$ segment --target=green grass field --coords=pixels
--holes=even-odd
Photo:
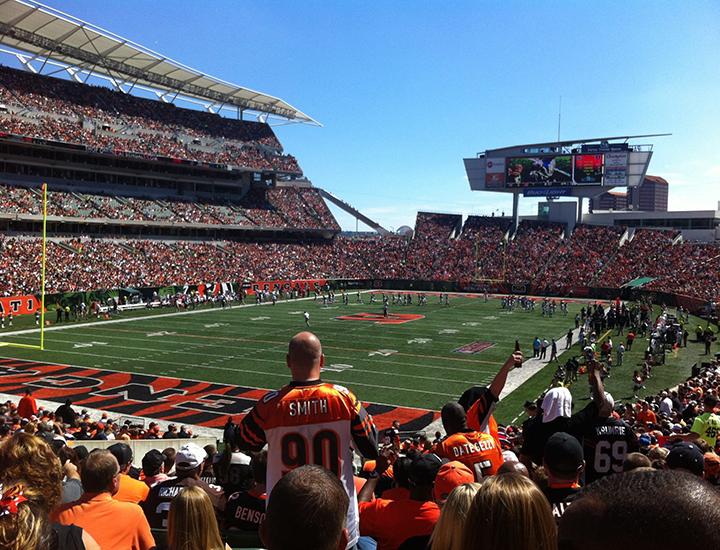
[[[380,324],[364,321],[339,320],[335,317],[363,313],[382,314],[382,303],[369,304],[369,294],[363,294],[364,304],[356,304],[354,293],[347,307],[339,303],[325,307],[318,302],[300,300],[268,305],[199,310],[177,314],[171,309],[120,314],[120,322],[105,323],[94,320],[60,323],[63,329],[45,331],[45,352],[5,346],[0,356],[191,379],[261,388],[278,388],[290,379],[285,363],[286,344],[293,334],[305,329],[302,311],[309,311],[311,328],[323,342],[326,364],[323,379],[348,386],[364,401],[437,410],[448,400],[456,399],[468,386],[488,383],[513,349],[517,337],[526,356],[530,356],[533,337],[557,337],[561,351],[564,346],[563,336],[574,323],[574,316],[582,304],[571,302],[567,318],[558,312],[553,318],[543,318],[539,312],[503,311],[497,298],[485,303],[481,297],[450,297],[450,306],[440,305],[436,296],[428,296],[428,305],[390,306],[391,314],[420,314],[424,318],[402,324]],[[519,415],[525,399],[534,399],[550,382],[556,366],[548,366],[503,400],[497,412],[498,421],[507,422]],[[648,383],[648,392],[671,385],[686,377],[701,348],[695,344],[668,361]],[[638,340],[633,352],[626,355],[626,365],[608,380],[609,391],[616,393],[616,399],[630,394],[632,366],[640,359],[643,342]],[[454,349],[475,342],[490,342],[492,346],[477,354],[455,353]],[[2,341],[38,343],[37,332],[2,336]],[[34,327],[34,319],[17,319],[12,330]],[[573,390],[579,400],[588,395],[583,381]]]

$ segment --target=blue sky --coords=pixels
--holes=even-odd
[[[76,0],[51,2],[53,6],[215,76],[280,97],[322,122],[323,128],[296,125],[276,130],[287,151],[297,156],[307,176],[317,185],[327,188],[390,228],[413,224],[417,209],[480,214],[512,209],[510,195],[470,192],[461,160],[487,148],[556,139],[559,95],[563,104],[561,139],[672,131],[670,138],[657,138],[649,173],[666,177],[670,183],[670,210],[716,208],[720,191],[720,1],[489,2],[209,1]],[[534,213],[535,201],[521,200],[521,213]],[[354,229],[354,220],[339,216],[343,228]]]

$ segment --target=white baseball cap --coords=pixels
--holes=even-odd
[[[203,448],[194,443],[189,443],[180,447],[175,456],[175,462],[176,468],[183,469],[194,469],[200,466],[207,457],[207,454]]]

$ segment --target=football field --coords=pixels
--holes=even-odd
[[[573,318],[580,305],[571,302],[567,318],[558,312],[553,318],[542,318],[538,307],[534,312],[502,310],[497,298],[485,303],[482,297],[450,295],[449,305],[440,304],[437,296],[429,295],[427,305],[418,305],[416,296],[412,305],[391,305],[389,319],[382,318],[381,295],[371,304],[369,294],[362,294],[362,304],[353,293],[347,306],[338,301],[324,307],[320,301],[293,300],[258,306],[254,305],[173,313],[166,310],[138,314],[124,313],[109,322],[91,320],[53,324],[64,329],[45,331],[45,352],[8,347],[1,351],[3,356],[91,368],[133,372],[266,389],[278,388],[288,381],[289,373],[285,365],[286,344],[294,334],[306,328],[303,311],[310,313],[310,328],[321,340],[326,358],[323,379],[350,387],[363,400],[377,403],[436,410],[472,385],[489,383],[506,357],[513,351],[515,339],[519,339],[526,355],[530,354],[532,339],[536,336],[561,338],[574,323]],[[5,340],[26,343],[37,343],[38,333],[6,335]]]
[[[269,304],[177,311],[169,309],[123,313],[108,320],[69,321],[51,325],[45,333],[45,351],[6,347],[0,350],[0,356],[76,367],[75,374],[90,376],[96,371],[114,371],[242,387],[254,400],[263,394],[253,389],[276,389],[290,381],[285,359],[288,341],[296,333],[306,329],[303,312],[310,313],[310,330],[320,336],[326,358],[323,379],[347,386],[365,402],[438,411],[446,401],[455,400],[468,386],[488,384],[519,339],[524,356],[531,357],[532,339],[555,337],[562,352],[565,332],[574,327],[574,316],[583,304],[570,301],[567,317],[558,310],[552,318],[542,317],[539,304],[534,311],[503,311],[499,299],[468,295],[450,295],[449,305],[440,304],[437,295],[428,295],[427,305],[418,305],[416,296],[411,305],[391,305],[389,319],[382,317],[381,293],[376,295],[377,302],[370,304],[370,294],[364,293],[360,304],[353,293],[347,306],[339,300],[325,307],[320,300],[292,300]],[[534,399],[550,382],[556,366],[549,366],[502,400],[496,414],[500,422],[508,422],[518,416],[526,399]],[[2,334],[2,341],[38,343],[38,334],[30,319],[21,319]],[[97,408],[115,403],[99,401]]]

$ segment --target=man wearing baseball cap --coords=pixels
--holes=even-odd
[[[114,499],[122,502],[129,502],[139,504],[147,498],[149,491],[149,487],[144,483],[129,476],[129,472],[132,466],[133,453],[128,445],[124,443],[116,443],[107,448],[115,457],[120,467],[119,485],[119,489],[113,496]]]
[[[401,500],[371,499],[379,478],[389,465],[392,458],[381,455],[376,462],[376,467],[358,495],[360,518],[360,536],[369,536],[376,540],[378,550],[396,550],[408,539],[419,537],[427,537],[428,541],[440,514],[440,510],[433,498],[433,485],[442,463],[441,459],[433,453],[418,455],[410,465],[408,476],[411,488],[409,499]]]
[[[221,488],[209,484],[201,480],[204,461],[207,455],[204,449],[195,443],[188,443],[179,448],[175,456],[175,463],[176,477],[157,484],[151,488],[148,497],[143,505],[144,511],[152,528],[166,528],[170,503],[185,487],[198,486],[208,494],[216,512],[223,512],[226,502],[224,493]]]
[[[698,476],[703,476],[704,468],[704,455],[701,449],[696,445],[690,442],[680,441],[672,446],[666,460],[666,464],[669,469],[676,470],[684,470]]]
[[[433,491],[433,495],[436,503],[442,508],[449,495],[455,487],[467,483],[473,483],[475,479],[474,473],[466,466],[462,463],[457,461],[452,461],[442,465],[438,471],[435,480]]]
[[[552,435],[547,441],[544,451],[544,468],[547,475],[547,486],[542,490],[552,506],[553,515],[558,522],[580,489],[579,480],[585,465],[582,447],[576,438],[565,432],[559,432]]]

